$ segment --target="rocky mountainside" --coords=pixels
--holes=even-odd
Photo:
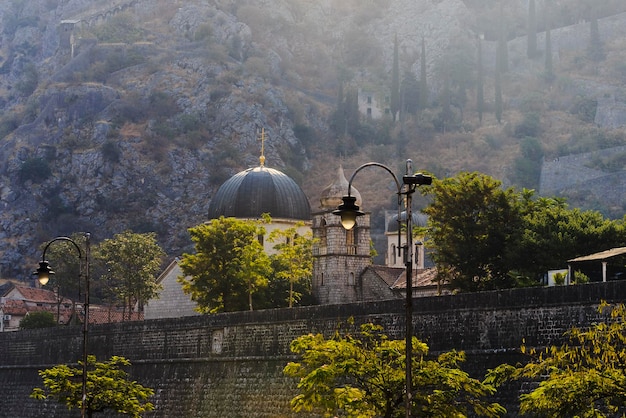
[[[138,232],[154,231],[171,258],[190,248],[186,228],[205,221],[208,203],[220,184],[234,173],[259,163],[259,130],[265,129],[267,165],[284,171],[302,184],[315,209],[320,189],[327,185],[341,161],[348,171],[371,158],[401,167],[405,154],[417,165],[442,176],[463,169],[477,169],[504,179],[519,149],[519,140],[511,133],[521,118],[515,98],[517,86],[511,76],[507,111],[510,119],[501,125],[492,118],[478,125],[472,98],[455,130],[439,132],[433,110],[430,121],[407,119],[400,125],[390,125],[389,121],[363,123],[385,141],[343,143],[333,129],[332,119],[341,80],[349,79],[351,86],[382,91],[390,88],[395,36],[400,40],[402,71],[419,77],[422,39],[428,47],[425,63],[433,109],[442,103],[438,95],[445,84],[439,75],[452,45],[472,45],[467,54],[473,57],[478,25],[497,8],[455,0],[319,0],[211,0],[183,1],[153,0],[11,0],[0,3],[0,277],[26,279],[40,254],[39,245],[52,237],[89,230],[96,241],[128,229]],[[363,196],[379,208],[390,204],[378,191],[386,188],[389,179],[373,177]],[[570,124],[571,113],[556,113],[550,129],[557,129],[559,116]],[[507,13],[523,12],[525,1],[513,1]],[[546,148],[555,150],[569,139],[564,137]],[[515,38],[522,27],[520,18],[509,37]],[[486,42],[486,55],[495,49]],[[397,138],[415,138],[400,144]]]

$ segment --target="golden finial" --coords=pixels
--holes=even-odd
[[[261,139],[260,137],[261,143],[260,167],[264,167],[265,160],[264,151],[265,132],[263,127],[261,130]]]

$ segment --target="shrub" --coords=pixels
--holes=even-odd
[[[52,173],[50,168],[48,164],[44,159],[36,157],[37,158],[31,158],[25,161],[21,166],[19,170],[19,177],[20,181],[24,182],[29,180],[35,183],[40,183],[44,181],[50,177]]]
[[[113,141],[109,140],[102,145],[102,149],[103,159],[108,162],[114,163],[118,163],[120,160],[121,152],[117,144]]]
[[[30,312],[21,320],[19,325],[20,329],[32,329],[52,327],[56,326],[57,324],[52,313],[44,311],[38,312]]]

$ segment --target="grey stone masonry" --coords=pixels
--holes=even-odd
[[[89,338],[89,352],[104,360],[115,354],[132,360],[131,378],[156,390],[154,401],[157,410],[144,416],[168,418],[215,417],[307,417],[290,411],[289,402],[296,393],[296,381],[284,376],[282,371],[287,362],[296,359],[288,349],[291,341],[301,335],[314,332],[332,336],[337,329],[348,332],[367,322],[380,323],[391,338],[403,338],[405,326],[404,304],[397,300],[220,314],[173,319],[151,320],[92,326]],[[604,319],[596,310],[600,301],[623,302],[626,298],[626,280],[584,285],[518,289],[414,299],[413,329],[416,337],[428,343],[433,354],[452,349],[465,350],[468,359],[464,368],[474,377],[481,378],[487,369],[501,363],[523,361],[519,348],[523,341],[529,346],[539,347],[563,343],[563,333],[573,326],[584,327]],[[60,363],[74,364],[81,355],[81,326],[62,327],[0,334],[0,418],[71,417],[78,415],[51,401],[38,401],[28,398],[33,387],[41,384],[36,371]],[[507,407],[510,417],[516,416],[519,386],[499,392],[496,399]],[[114,417],[119,415],[106,413],[99,416]]]

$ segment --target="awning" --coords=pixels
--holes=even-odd
[[[620,255],[626,254],[626,247],[620,247],[584,256],[583,256],[568,260],[568,262],[575,262],[590,261],[603,260]]]

